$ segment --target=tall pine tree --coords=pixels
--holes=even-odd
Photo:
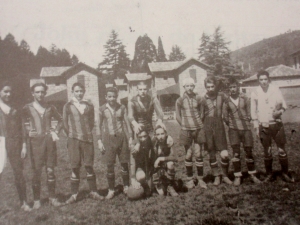
[[[157,60],[155,61],[160,62],[165,62],[167,61],[165,53],[161,39],[161,37],[159,37],[158,40],[157,56]]]
[[[186,59],[186,58],[185,54],[184,54],[179,46],[175,45],[171,47],[173,48],[172,49],[171,52],[169,56],[169,61],[182,61]]]
[[[148,63],[155,62],[157,58],[156,48],[152,40],[146,34],[143,36],[139,36],[135,44],[135,49],[134,60],[133,58],[132,64],[131,71],[136,73],[149,72]]]

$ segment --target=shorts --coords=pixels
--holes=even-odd
[[[104,134],[103,137],[103,144],[105,149],[104,160],[107,164],[114,164],[116,161],[116,157],[118,154],[119,162],[122,163],[128,163],[130,160],[130,153],[127,138],[125,134],[120,134],[114,135]]]
[[[236,145],[240,146],[241,141],[243,143],[243,147],[253,147],[253,136],[251,130],[241,130],[229,129],[228,133],[229,135],[229,139],[231,146],[236,146]]]
[[[215,150],[219,151],[223,150],[228,149],[227,143],[225,130],[222,118],[212,117],[206,117],[204,121],[204,127],[206,140],[207,146],[208,151]]]
[[[54,168],[57,164],[57,151],[56,144],[53,140],[51,134],[47,134],[47,135],[32,137],[29,139],[31,162],[33,169],[38,170],[42,169],[43,166]]]
[[[193,141],[198,144],[202,144],[206,142],[205,137],[204,129],[199,129],[195,130],[182,130],[181,129],[179,138],[180,140],[180,144],[184,145],[185,146],[191,146],[193,142]]]
[[[82,161],[84,162],[84,166],[93,166],[94,162],[94,146],[92,142],[87,142],[81,141],[77,139],[72,138],[68,138],[67,142],[67,146],[69,153],[70,160],[72,169],[76,168],[80,168],[81,164],[81,160]]]
[[[270,124],[269,127],[263,127],[261,124],[259,127],[259,134],[261,142],[265,150],[271,146],[272,142],[272,137],[279,148],[284,148],[284,146],[286,143],[286,137],[283,124],[282,122],[278,122],[274,124]]]

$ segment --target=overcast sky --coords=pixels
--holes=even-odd
[[[3,39],[8,33],[12,33],[18,42],[25,38],[35,54],[40,44],[48,49],[52,42],[60,48],[65,48],[72,54],[76,54],[82,62],[94,67],[101,61],[104,52],[103,47],[112,29],[116,30],[125,45],[131,59],[133,58],[135,42],[138,36],[147,33],[157,47],[158,36],[161,36],[165,52],[169,55],[172,45],[176,44],[180,46],[187,57],[197,57],[197,49],[200,43],[199,39],[203,32],[212,34],[214,28],[220,25],[227,40],[231,41],[230,49],[234,50],[272,36],[278,35],[289,30],[300,30],[300,0],[194,0],[72,0],[0,0],[0,35]],[[130,26],[134,32],[130,32]]]

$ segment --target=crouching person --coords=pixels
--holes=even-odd
[[[147,197],[151,196],[152,192],[152,179],[151,175],[153,171],[154,160],[153,159],[154,154],[153,153],[153,146],[152,142],[149,137],[147,131],[142,127],[141,131],[137,134],[137,138],[140,144],[138,151],[132,146],[131,153],[130,161],[131,167],[131,188],[127,194],[129,199],[135,199],[143,197]],[[137,194],[138,192],[138,196],[136,196]]]
[[[174,155],[174,149],[167,144],[167,140],[168,136],[166,131],[163,127],[158,125],[155,129],[154,134],[155,136],[153,140],[154,154],[153,160],[155,158],[154,167],[154,171],[152,176],[153,182],[157,191],[159,195],[164,195],[166,190],[168,195],[175,197],[179,195],[174,188],[175,182],[174,184],[175,178],[175,169],[174,162],[177,161]]]

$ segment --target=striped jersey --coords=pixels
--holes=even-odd
[[[147,95],[143,98],[142,98],[138,95],[132,98],[128,103],[128,118],[130,123],[135,120],[138,123],[144,126],[147,131],[149,131],[153,130],[152,119],[153,113],[155,109],[158,118],[159,119],[163,120],[163,112],[159,102],[157,98]]]
[[[176,102],[176,117],[178,122],[183,130],[194,130],[201,129],[203,128],[203,124],[201,119],[201,115],[202,105],[201,106],[202,98],[197,94],[189,95],[185,92],[182,97],[179,97]]]
[[[35,108],[32,102],[29,104],[25,105],[22,112],[22,116],[24,133],[28,133],[30,129],[31,130],[35,130],[36,131],[38,135],[44,135],[49,134],[51,130],[55,130],[57,133],[61,130],[62,126],[62,118],[55,107],[51,105],[46,104],[44,114],[42,116]],[[56,128],[52,127],[52,123],[51,123],[54,119],[58,122],[56,126]],[[24,125],[29,122],[29,129]]]
[[[223,104],[226,98],[227,98],[224,93],[221,93],[219,92],[216,97],[213,98],[209,96],[206,94],[203,99],[202,101],[204,121],[206,117],[213,117],[222,118],[222,112]]]
[[[9,138],[22,138],[22,122],[21,111],[17,111],[16,109],[12,108],[11,108],[9,113],[7,114],[3,112],[1,108],[0,109],[0,136],[6,137]]]
[[[249,98],[242,93],[241,93],[238,98],[237,105],[232,101],[230,97],[227,98],[223,105],[223,117],[224,121],[229,127],[229,128],[237,130],[250,130],[251,128],[250,120],[251,120],[250,102],[250,98]]]
[[[111,108],[108,103],[106,104],[101,106],[99,112],[99,123],[100,127],[98,136],[101,138],[103,133],[108,133],[106,134],[112,135],[121,134],[125,132],[127,136],[132,137],[132,134],[128,119],[126,107],[117,103],[115,109]],[[124,121],[125,123],[126,129],[124,129]]]
[[[81,114],[77,108],[74,104],[72,98],[69,102],[64,105],[63,112],[63,122],[64,128],[69,138],[72,138],[87,142],[93,142],[93,137],[92,132],[94,125],[94,106],[90,103],[86,101],[81,101],[81,104],[85,104],[86,106],[82,114]]]

